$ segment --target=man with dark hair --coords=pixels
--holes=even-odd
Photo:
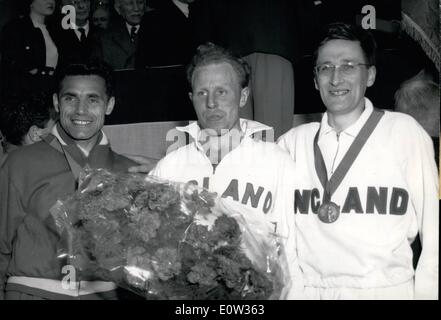
[[[46,94],[35,95],[30,98],[19,101],[14,99],[3,104],[0,109],[2,116],[0,119],[0,126],[5,140],[3,143],[4,148],[7,153],[20,146],[29,144],[40,141],[42,137],[49,133],[54,123],[55,111],[46,104],[47,102]]]
[[[43,141],[18,149],[10,154],[0,170],[0,298],[13,299],[113,299],[117,297],[115,284],[110,282],[78,279],[72,267],[57,256],[57,247],[60,240],[50,210],[58,200],[64,198],[75,191],[80,170],[86,166],[93,168],[103,168],[117,172],[126,171],[134,162],[112,151],[108,140],[102,130],[105,116],[112,112],[115,101],[111,89],[110,69],[103,65],[93,64],[89,65],[69,65],[58,74],[59,84],[58,91],[53,96],[53,104],[60,118],[48,136]],[[62,281],[67,275],[69,278],[67,283]]]
[[[253,215],[274,224],[275,231],[281,235],[287,252],[292,283],[287,278],[286,289],[291,289],[290,296],[294,299],[302,286],[300,271],[297,267],[295,237],[293,233],[294,226],[292,180],[285,178],[293,175],[293,165],[287,153],[280,149],[275,143],[262,141],[259,137],[264,131],[272,128],[254,121],[239,118],[239,109],[245,105],[248,95],[249,67],[245,61],[234,56],[226,50],[213,44],[207,44],[199,47],[197,52],[188,68],[187,75],[192,88],[189,94],[199,120],[185,127],[177,127],[178,132],[189,134],[192,142],[167,154],[152,171],[151,175],[182,182],[192,182],[218,194],[244,215]]]
[[[110,23],[111,17],[111,11],[108,5],[104,5],[98,4],[93,8],[92,13],[92,21],[94,26],[102,32],[106,31]]]
[[[327,26],[319,42],[315,56],[314,83],[327,110],[320,123],[310,123],[294,128],[280,138],[279,145],[290,153],[296,166],[295,208],[299,262],[305,277],[305,296],[313,299],[436,299],[438,295],[438,246],[439,226],[437,169],[435,164],[433,147],[429,137],[420,125],[411,117],[402,113],[377,110],[365,96],[366,88],[374,84],[376,72],[375,64],[375,43],[369,32],[355,26],[339,23],[335,23]],[[413,266],[411,245],[418,233],[424,246],[415,271]]]

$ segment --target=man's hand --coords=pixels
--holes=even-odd
[[[129,155],[125,154],[124,156],[125,156],[141,165],[137,166],[133,166],[128,169],[129,172],[134,173],[146,173],[146,174],[153,169],[158,161],[157,159],[149,158],[144,156],[136,155]]]

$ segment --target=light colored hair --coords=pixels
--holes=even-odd
[[[440,94],[438,84],[423,70],[413,77],[403,82],[395,94],[395,110],[408,114],[415,118],[431,136],[439,136],[440,106]]]

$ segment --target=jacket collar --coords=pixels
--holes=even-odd
[[[106,136],[101,130],[100,134],[99,141],[92,149],[87,156],[78,146],[73,139],[69,137],[62,127],[57,123],[52,129],[51,133],[60,143],[64,151],[62,152],[68,152],[71,157],[78,163],[80,167],[85,167],[86,164],[93,168],[111,168],[113,161],[113,156],[111,150],[110,145]]]
[[[268,131],[272,129],[272,127],[266,125],[256,121],[240,118],[240,126],[241,130],[244,134],[244,138],[249,137],[258,132]],[[176,127],[177,130],[186,133],[188,133],[191,138],[195,141],[196,146],[200,148],[201,146],[199,142],[199,138],[201,133],[201,129],[196,121],[190,123],[190,124],[186,126],[180,126]]]
[[[373,104],[369,99],[365,97],[365,109],[357,120],[351,125],[341,132],[347,134],[355,138],[373,111]],[[319,136],[319,140],[323,136],[331,132],[335,132],[335,129],[331,127],[328,123],[328,114],[325,112],[322,118],[321,123],[321,127]]]
[[[75,142],[65,131],[61,126],[59,122],[57,122],[53,127],[51,131],[51,132],[59,141],[61,145],[66,146],[71,146],[75,145],[76,146],[81,150]],[[109,141],[107,137],[103,131],[100,131],[97,145],[108,145]]]

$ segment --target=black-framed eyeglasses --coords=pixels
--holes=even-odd
[[[334,72],[334,70],[338,70],[344,75],[350,75],[354,74],[359,66],[370,66],[369,64],[359,63],[349,62],[337,65],[325,63],[314,67],[314,70],[317,76],[324,76],[326,77],[331,76]]]

